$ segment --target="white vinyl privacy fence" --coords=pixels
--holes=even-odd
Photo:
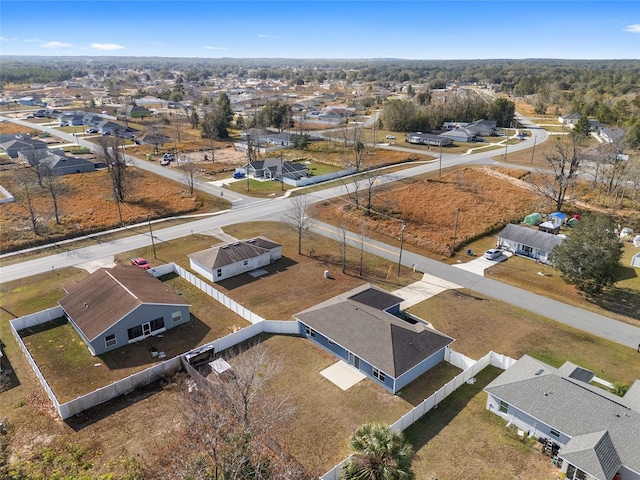
[[[482,370],[490,365],[505,370],[517,361],[506,356],[490,352],[477,361],[475,361],[459,353],[451,350],[448,347],[445,356],[445,360],[454,365],[464,369],[463,371],[397,421],[391,425],[391,429],[395,431],[403,431],[412,425],[469,380],[474,377]],[[349,460],[347,458],[333,468],[322,476],[320,480],[339,480],[342,465]]]
[[[66,419],[83,411],[127,393],[161,378],[174,373],[182,368],[181,356],[169,359],[125,378],[64,403],[60,403],[20,336],[21,331],[64,317],[64,310],[58,306],[34,314],[21,317],[10,321],[12,333],[39,381],[61,418]],[[266,320],[243,307],[185,270],[173,263],[154,268],[152,274],[157,277],[170,273],[176,273],[228,308],[252,323],[252,325],[214,341],[206,345],[213,345],[215,352],[223,351],[247,340],[261,333],[286,334],[295,335],[299,333],[297,321],[278,321]]]

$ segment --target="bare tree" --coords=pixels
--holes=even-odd
[[[51,154],[47,148],[39,149],[32,147],[29,151],[29,149],[22,150],[20,153],[22,157],[26,158],[27,162],[33,169],[37,177],[37,181],[39,186],[43,187],[43,168],[45,168],[45,164],[44,160]]]
[[[186,156],[178,160],[179,164],[179,168],[183,171],[189,190],[191,196],[194,192],[194,188],[196,177],[195,175],[196,171],[196,164],[190,158]]]
[[[338,225],[338,229],[340,242],[341,264],[341,270],[343,274],[346,272],[347,260],[348,235],[349,231],[348,230],[349,222],[348,218],[343,216],[339,220]]]
[[[28,168],[24,168],[16,171],[15,170],[14,179],[19,187],[21,195],[26,203],[33,232],[36,236],[41,234],[37,219],[37,214],[35,208],[35,193],[37,186],[37,179],[32,170]]]
[[[106,164],[109,172],[115,199],[119,203],[124,203],[128,192],[128,187],[127,168],[125,156],[119,149],[119,142],[118,138],[112,138],[108,136],[103,136],[98,139],[98,145],[99,149],[97,154],[101,161]]]
[[[364,248],[365,240],[369,231],[367,222],[365,218],[362,218],[360,224],[360,254],[359,271],[359,275],[362,276],[363,272]]]
[[[48,191],[51,197],[53,205],[56,224],[60,225],[58,202],[59,198],[63,194],[64,187],[61,176],[57,175],[51,167],[50,165],[46,165],[42,170],[43,180],[43,185]]]
[[[578,150],[576,141],[573,141],[569,144],[558,142],[554,145],[552,153],[545,155],[546,163],[549,168],[547,172],[539,172],[541,179],[539,183],[532,182],[533,187],[541,194],[555,203],[556,210],[561,210],[569,194],[574,190],[579,173],[582,157]]]
[[[380,170],[376,168],[367,168],[363,174],[363,180],[366,185],[366,209],[365,211],[366,215],[370,215],[372,207],[373,194],[374,188],[377,185],[380,174]]]
[[[287,394],[274,393],[266,388],[282,368],[280,364],[272,359],[263,344],[254,344],[245,349],[230,351],[224,358],[233,368],[232,373],[226,372],[221,375],[211,374],[206,380],[201,378],[184,393],[183,423],[185,427],[182,435],[167,447],[167,455],[160,455],[164,462],[160,466],[165,478],[231,480],[283,478],[299,479],[310,478],[295,460],[288,456],[272,436],[274,432],[284,428],[286,419],[294,412]]]
[[[307,214],[307,211],[311,203],[310,197],[306,195],[302,196],[296,196],[291,199],[291,206],[284,217],[284,223],[298,235],[298,255],[301,255],[301,250],[302,239],[305,233],[308,229],[310,225],[310,219]]]

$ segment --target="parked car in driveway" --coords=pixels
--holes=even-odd
[[[141,257],[137,257],[139,258],[134,258],[130,260],[131,265],[134,265],[144,269],[149,269],[151,266],[146,259],[145,259]]]
[[[490,249],[485,252],[484,256],[486,259],[493,260],[498,258],[502,255],[502,251],[499,249]]]
[[[94,128],[90,128],[86,129],[85,133],[89,134],[93,134],[98,133],[98,130]]]
[[[394,140],[397,138],[393,135],[386,135],[386,139]]]

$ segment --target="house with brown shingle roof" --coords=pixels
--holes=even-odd
[[[59,303],[69,321],[87,345],[93,355],[97,355],[163,332],[175,326],[186,323],[190,320],[189,305],[168,286],[141,268],[128,265],[118,265],[111,269],[103,268],[99,269],[83,280],[65,288],[67,294]]]
[[[270,264],[282,257],[282,246],[266,237],[261,236],[253,238],[215,245],[211,248],[188,255],[191,269],[213,282],[217,282]]]
[[[403,299],[369,284],[365,284],[294,315],[300,326],[300,334],[312,341],[360,371],[394,394],[444,359],[446,347],[453,343],[454,339],[432,329],[429,324],[414,317],[408,319],[400,312],[400,304]]]

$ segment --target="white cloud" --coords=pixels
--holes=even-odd
[[[634,33],[640,33],[640,24],[630,24],[632,25],[627,25],[624,29],[624,31]]]
[[[109,44],[95,43],[91,43],[91,48],[98,50],[108,51],[125,49],[125,47],[120,45],[111,43]]]
[[[72,44],[58,41],[51,41],[43,44],[42,43],[42,47],[47,48],[66,48],[74,46]]]
[[[274,35],[264,34],[263,34],[259,34],[258,37],[261,38],[268,38],[277,39],[280,38]]]
[[[34,38],[28,39],[30,38],[24,38],[26,39],[21,39],[22,41],[30,43],[43,43],[44,41],[38,38]]]
[[[228,48],[224,47],[219,47],[215,46],[205,45],[204,47],[205,49],[214,50],[225,50]]]

